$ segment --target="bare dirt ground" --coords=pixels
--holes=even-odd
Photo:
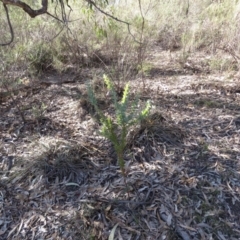
[[[174,61],[175,55],[170,58],[168,53],[155,48],[147,60],[153,64],[144,80],[147,87],[141,97],[142,102],[150,98],[153,106],[152,113],[146,122],[131,131],[125,157],[126,161],[128,190],[125,185],[111,144],[98,134],[99,123],[91,117],[86,99],[85,81],[92,78],[91,72],[95,71],[95,78],[102,78],[102,70],[90,70],[82,76],[62,75],[48,75],[37,81],[30,79],[22,89],[12,97],[2,97],[0,108],[0,136],[1,140],[0,153],[1,180],[0,185],[0,239],[139,239],[143,240],[202,239],[240,239],[240,89],[239,79],[235,73],[208,73],[207,67],[199,65],[199,59],[206,57],[201,53],[182,67]],[[139,91],[142,80],[137,78],[131,81],[131,88],[133,92]],[[24,112],[25,123],[19,115],[19,108]],[[103,96],[102,109],[108,108]],[[115,238],[108,237],[114,228]]]

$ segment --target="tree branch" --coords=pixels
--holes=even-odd
[[[3,4],[6,14],[7,20],[9,26],[11,37],[10,41],[9,42],[0,44],[0,46],[5,46],[9,45],[13,42],[14,38],[14,34],[11,22],[9,16],[8,8],[7,8],[6,4]]]
[[[138,41],[132,33],[130,27],[130,23],[127,22],[117,18],[117,17],[114,16],[110,14],[98,7],[94,1],[90,0],[86,0],[89,4],[93,6],[100,12],[110,18],[114,19],[116,21],[127,25],[128,31],[131,36],[132,36],[133,40],[139,44],[142,44],[142,42]]]
[[[36,10],[33,9],[27,4],[26,3],[19,0],[0,0],[4,5],[11,5],[16,6],[22,8],[25,12],[29,14],[30,17],[34,18],[39,15],[47,13],[48,5],[48,0],[42,0],[42,7],[40,9]]]
[[[65,9],[63,9],[64,7],[64,3],[60,0],[62,3],[61,7],[63,20],[61,20],[49,13],[48,12],[48,0],[42,0],[42,6],[40,9],[36,10],[32,9],[29,5],[24,2],[23,2],[20,0],[0,0],[0,2],[2,2],[6,13],[8,25],[10,30],[11,38],[9,42],[5,43],[0,43],[0,46],[5,46],[9,45],[13,42],[14,38],[14,32],[11,23],[7,6],[8,5],[16,6],[22,9],[31,17],[34,18],[39,15],[46,14],[47,14],[52,17],[61,22],[64,23],[66,22]],[[69,6],[68,3],[67,1],[67,6]]]

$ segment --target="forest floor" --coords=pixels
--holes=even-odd
[[[12,96],[3,96],[0,100],[0,212],[0,239],[110,239],[122,240],[135,239],[145,240],[202,239],[236,240],[240,238],[240,84],[237,72],[223,72],[213,73],[200,63],[202,59],[207,58],[203,53],[199,53],[182,67],[174,60],[177,53],[170,54],[156,47],[150,51],[148,61],[153,65],[141,80],[138,76],[130,82],[132,92],[141,91],[140,101],[151,100],[153,108],[151,114],[146,122],[130,131],[125,157],[127,176],[127,188],[122,176],[111,144],[98,134],[99,123],[91,117],[86,98],[86,80],[94,77],[100,88],[103,70],[99,69],[84,70],[80,75],[61,74],[49,74],[40,79],[26,79],[26,83]],[[101,108],[107,110],[111,109],[109,102],[105,101],[106,95],[102,94]],[[21,117],[20,111],[24,114],[25,122]],[[142,79],[146,85],[143,92]]]

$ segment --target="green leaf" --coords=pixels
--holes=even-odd
[[[129,89],[129,84],[128,82],[125,86],[122,99],[121,102],[122,104],[126,104],[128,100],[129,93],[130,87]]]
[[[113,90],[113,84],[110,80],[108,76],[105,74],[103,76],[104,81],[107,86],[108,91],[109,90]]]
[[[151,107],[150,101],[147,101],[146,106],[142,111],[141,113],[141,117],[145,118],[146,117],[147,117],[150,111]]]

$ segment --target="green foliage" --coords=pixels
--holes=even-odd
[[[52,49],[51,50],[51,46],[43,43],[40,43],[36,45],[29,51],[29,53],[27,57],[33,70],[37,72],[45,71],[52,68],[53,61],[54,57],[54,53]]]
[[[113,145],[117,155],[119,165],[123,175],[125,176],[125,171],[124,152],[127,142],[127,135],[129,131],[132,126],[139,123],[148,116],[151,108],[150,102],[147,102],[142,112],[137,109],[138,99],[136,99],[132,105],[129,98],[130,94],[130,88],[128,83],[125,85],[123,95],[120,102],[118,101],[116,92],[113,84],[109,78],[104,74],[103,78],[108,90],[114,105],[115,115],[114,119],[111,117],[106,115],[99,109],[97,101],[94,93],[92,87],[88,84],[88,94],[91,104],[94,106],[95,110],[99,115],[101,124],[102,124],[100,133],[109,140],[110,140]]]
[[[237,64],[230,58],[223,58],[220,56],[216,55],[208,59],[208,63],[209,67],[212,71],[230,71],[237,70],[238,68]]]
[[[150,63],[146,62],[142,62],[144,63],[138,65],[137,68],[138,73],[141,73],[145,76],[150,76],[151,71],[154,67],[154,65]]]
[[[37,120],[38,120],[44,117],[44,115],[46,112],[47,106],[43,103],[42,102],[40,106],[33,106],[32,109],[32,113]]]
[[[100,26],[99,24],[95,23],[95,32],[98,39],[101,40],[107,37],[107,31],[103,28],[105,27]]]

